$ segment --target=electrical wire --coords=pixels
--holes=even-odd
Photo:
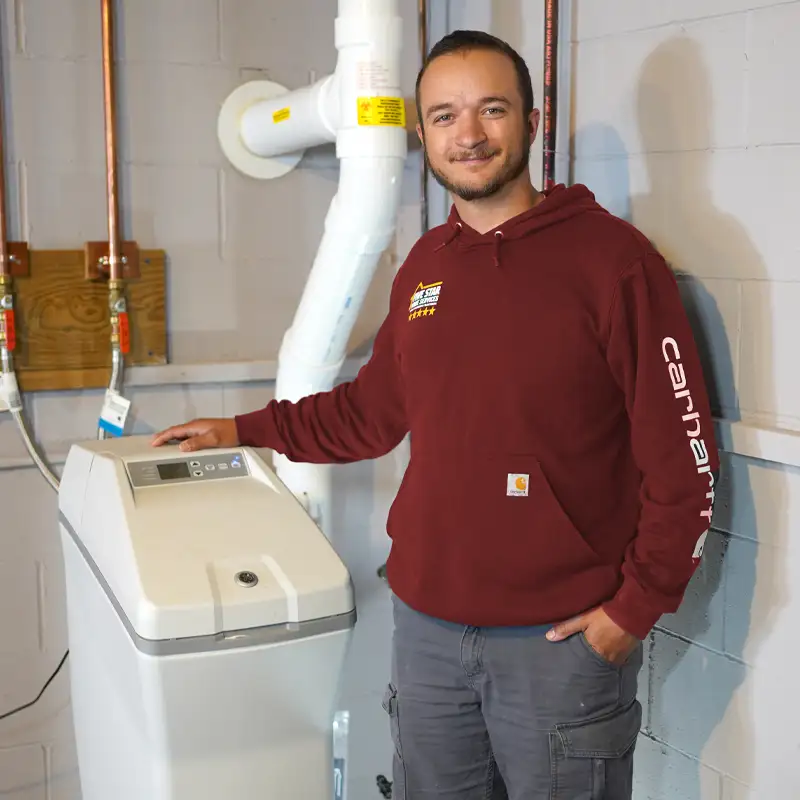
[[[3,713],[0,717],[0,721],[15,715],[20,712],[35,705],[41,698],[51,683],[59,673],[67,659],[70,650],[67,650],[56,668],[42,688],[36,698],[29,702],[10,711]]]

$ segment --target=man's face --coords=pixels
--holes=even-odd
[[[431,62],[420,83],[421,124],[417,128],[431,172],[440,184],[457,196],[468,201],[489,197],[521,176],[527,168],[530,148],[538,128],[539,112],[535,110],[527,120],[523,111],[523,103],[513,62],[503,54],[487,50],[476,49],[442,56]]]

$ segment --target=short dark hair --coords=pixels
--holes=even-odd
[[[445,36],[436,43],[427,55],[417,77],[415,91],[415,96],[418,120],[422,126],[423,119],[420,101],[420,86],[423,76],[431,62],[441,56],[454,53],[480,49],[498,52],[508,57],[513,63],[517,75],[519,92],[522,98],[524,116],[527,120],[534,107],[534,97],[530,73],[525,60],[506,42],[484,31],[468,30],[456,30]]]

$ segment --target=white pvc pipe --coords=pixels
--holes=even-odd
[[[346,346],[380,257],[390,244],[395,231],[395,218],[399,206],[403,160],[398,158],[341,158],[339,187],[327,213],[322,240],[292,325],[285,335],[279,358],[278,389],[287,399],[296,399],[330,385],[328,378],[321,381],[315,376],[318,367],[339,369],[346,355]]]
[[[399,200],[404,159],[391,157],[375,158],[342,158],[339,189],[326,218],[325,231],[305,290],[291,327],[285,335],[280,352],[275,398],[295,401],[310,394],[331,389],[345,359],[348,340],[380,258],[392,239]],[[274,463],[278,476],[304,503],[324,532],[329,533],[331,510],[330,469],[323,465],[294,463],[276,453]]]
[[[379,261],[394,236],[407,146],[404,100],[400,85],[402,26],[395,0],[339,0],[334,39],[339,56],[334,74],[304,89],[274,96],[274,86],[241,114],[238,137],[249,153],[235,155],[243,168],[263,177],[282,175],[295,164],[288,162],[271,172],[268,164],[253,163],[251,159],[281,157],[318,144],[335,139],[340,166],[339,187],[326,216],[324,232],[305,290],[292,324],[281,344],[275,398],[293,400],[332,388],[346,355],[347,343]],[[330,469],[321,465],[294,463],[276,453],[275,466],[278,476],[306,507],[324,532],[330,536],[331,506]],[[229,130],[220,139],[235,150]],[[242,91],[242,98],[251,90],[254,97],[263,88]]]
[[[326,217],[324,235],[291,328],[287,331],[280,351],[276,398],[294,400],[332,387],[343,362],[349,337],[380,258],[394,237],[407,145],[405,125],[363,125],[363,98],[372,98],[371,103],[395,104],[375,98],[395,98],[401,101],[400,70],[402,26],[394,0],[371,2],[364,0],[340,0],[336,29],[336,44],[339,55],[335,76],[339,95],[339,124],[336,141],[340,167],[339,187]],[[294,463],[276,453],[275,465],[278,476],[304,503],[323,531],[329,535],[331,524],[331,470],[323,465]]]
[[[246,148],[254,154],[263,157],[270,157],[335,141],[338,121],[338,104],[333,76],[327,76],[310,86],[254,104],[243,113],[240,122],[240,137]]]

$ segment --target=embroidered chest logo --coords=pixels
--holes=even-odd
[[[412,295],[409,308],[409,321],[416,318],[426,316],[431,316],[435,313],[439,298],[442,282],[437,282],[426,285],[420,283]]]

